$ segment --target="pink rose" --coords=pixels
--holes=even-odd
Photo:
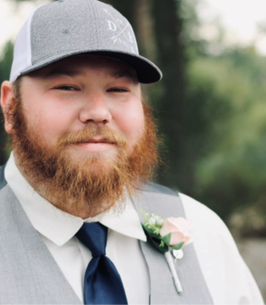
[[[189,231],[189,226],[187,220],[181,217],[177,218],[175,218],[171,217],[166,219],[160,231],[160,235],[163,237],[171,233],[170,246],[174,246],[182,242],[184,242],[184,246],[188,244],[193,241],[191,235]]]

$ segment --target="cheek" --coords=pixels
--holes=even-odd
[[[144,116],[143,107],[141,102],[139,103],[140,102],[132,104],[126,107],[121,107],[118,112],[117,111],[114,117],[113,115],[113,119],[120,130],[126,137],[128,141],[128,143],[133,145],[139,140],[143,133],[144,129]]]
[[[61,100],[51,95],[48,91],[48,94],[37,81],[32,81],[29,77],[24,77],[22,85],[22,101],[23,113],[28,126],[31,133],[43,140],[52,145],[57,144],[58,137],[60,137],[68,132],[73,126],[74,118],[76,117],[77,113],[73,103],[65,103]],[[32,90],[28,90],[29,87]]]
[[[68,132],[71,121],[71,116],[73,112],[69,110],[66,111],[65,107],[60,107],[60,105],[50,105],[48,101],[43,101],[43,102],[39,100],[39,103],[25,105],[25,111],[24,111],[30,130],[37,136],[41,136],[43,140],[49,141],[50,144],[56,144],[59,137]]]

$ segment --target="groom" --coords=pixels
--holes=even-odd
[[[5,119],[5,130],[11,136],[12,152],[6,165],[0,171],[0,304],[174,304],[238,304],[242,303],[263,304],[258,288],[242,260],[226,227],[212,211],[190,198],[149,182],[154,168],[159,160],[157,149],[158,141],[150,107],[143,99],[140,84],[159,82],[162,76],[158,67],[146,58],[140,56],[133,30],[127,20],[111,6],[96,0],[59,0],[36,9],[29,17],[16,39],[10,80],[3,82],[1,92],[1,104]],[[159,214],[163,217],[185,217],[190,225],[193,242],[183,249],[184,257],[174,265],[183,289],[183,296],[178,295],[165,258],[147,239],[142,228],[142,210]]]

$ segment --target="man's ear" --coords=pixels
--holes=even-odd
[[[4,126],[7,133],[10,134],[12,133],[13,125],[11,121],[10,122],[10,117],[8,114],[14,103],[15,99],[14,93],[12,87],[12,83],[8,81],[4,81],[2,84],[1,89],[1,105],[4,116]]]

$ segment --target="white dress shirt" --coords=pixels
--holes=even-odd
[[[146,241],[146,237],[141,226],[138,215],[130,199],[127,199],[125,210],[120,214],[113,213],[112,209],[95,217],[84,220],[58,209],[38,194],[29,184],[19,171],[12,153],[5,169],[5,178],[21,204],[33,226],[38,232],[68,281],[82,302],[83,300],[83,279],[88,264],[91,259],[91,252],[74,236],[85,221],[92,222],[98,221],[109,228],[106,253],[115,265],[122,279],[129,304],[149,304],[149,279],[147,267],[144,258],[140,249],[138,240]],[[186,216],[191,228],[195,248],[204,277],[215,304],[264,304],[260,293],[252,276],[239,254],[235,244],[227,228],[218,216],[206,207],[186,195],[180,194],[185,210]]]

